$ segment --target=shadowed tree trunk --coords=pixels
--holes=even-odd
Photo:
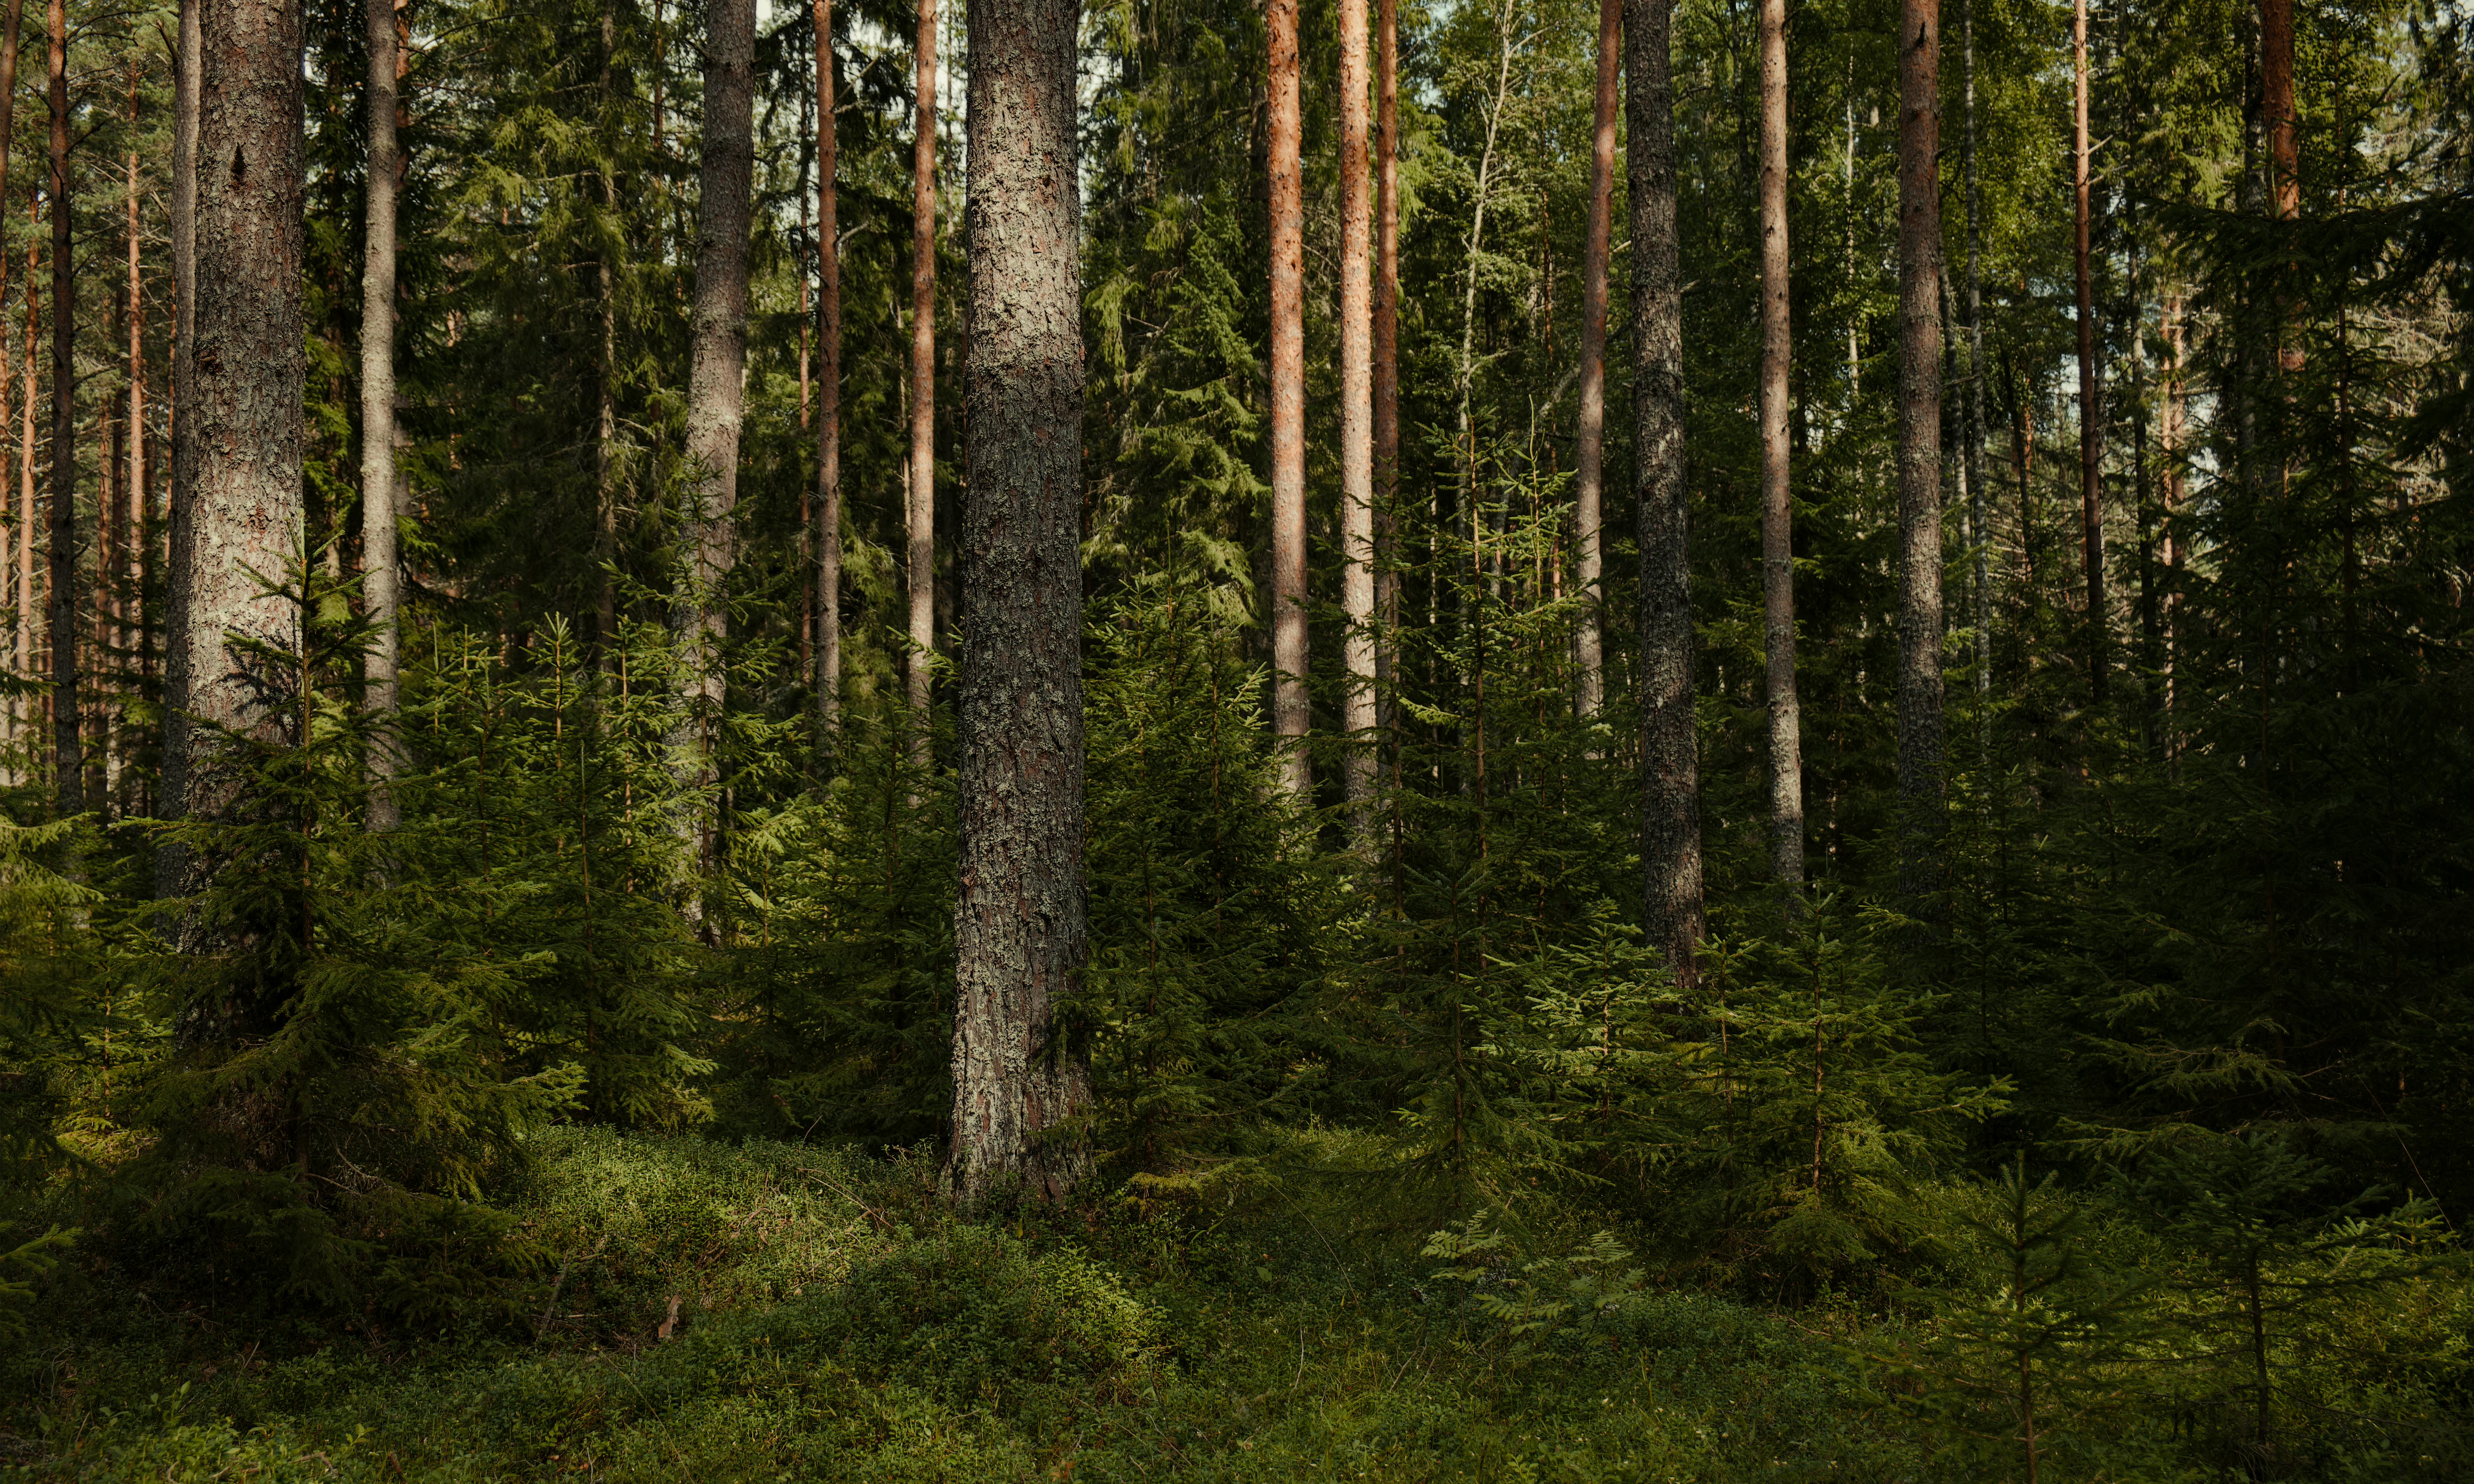
[[[1761,353],[1758,399],[1768,733],[1768,785],[1773,876],[1798,901],[1805,877],[1805,813],[1801,766],[1789,486],[1789,379],[1791,346],[1787,196],[1788,146],[1786,97],[1785,0],[1760,0],[1758,14],[1760,128],[1758,206],[1761,274]]]
[[[1899,126],[1901,345],[1899,452],[1900,592],[1897,774],[1903,810],[1902,888],[1919,898],[1936,889],[1944,765],[1943,610],[1941,573],[1941,224],[1938,161],[1938,12],[1936,0],[1902,0],[1899,39],[1901,98]]]
[[[1298,0],[1267,0],[1269,122],[1271,562],[1274,732],[1281,742],[1280,764],[1283,784],[1302,802],[1311,793],[1311,769],[1305,747],[1310,726],[1303,418],[1304,412]]]
[[[176,460],[170,551],[163,810],[171,818],[214,819],[230,808],[237,780],[215,761],[215,726],[260,737],[281,737],[293,714],[236,639],[297,653],[303,638],[298,603],[267,592],[258,577],[282,575],[302,555],[304,421],[303,23],[298,8],[256,0],[198,0],[198,81],[192,292],[180,349],[187,385],[179,395],[187,458]],[[232,1033],[237,1006],[191,1005],[182,1015],[181,1040],[192,1045]],[[158,861],[158,890],[185,896],[204,886],[196,859],[168,848]],[[182,928],[184,951],[213,952],[213,925],[192,916]]]
[[[2074,244],[2078,386],[2082,540],[2087,610],[2086,617],[2091,696],[2100,706],[2107,693],[2107,651],[2100,487],[2102,444],[2091,269],[2091,156],[2087,0],[2075,0],[2073,24],[2074,236]]]
[[[841,583],[839,419],[841,311],[838,251],[837,167],[837,162],[831,0],[813,0],[817,88],[819,331],[815,601],[819,624],[813,684],[816,700],[814,746],[820,758],[829,757],[838,732],[841,667],[840,586]]]
[[[735,509],[745,362],[752,150],[754,0],[714,0],[708,11],[697,266],[691,330],[686,446],[690,474],[686,529],[687,559],[674,603],[682,657],[687,756],[680,782],[691,788],[707,788],[715,778],[714,742],[727,684],[721,653],[726,620],[725,590],[735,558]],[[714,828],[709,808],[699,803],[681,822],[692,831],[699,863],[711,865]]]
[[[596,368],[595,511],[595,558],[605,565],[595,594],[594,658],[597,667],[610,665],[618,639],[618,434],[616,401],[618,373],[616,279],[618,269],[616,253],[604,249],[597,256],[595,282],[599,326],[599,360]],[[606,0],[600,18],[600,70],[598,82],[601,130],[608,131],[612,123],[612,67],[616,46],[615,0]],[[617,215],[616,182],[605,159],[599,178],[604,212]]]
[[[1623,40],[1623,0],[1600,0],[1590,183],[1584,251],[1574,513],[1575,583],[1588,607],[1576,636],[1577,706],[1582,716],[1596,716],[1603,703],[1602,478],[1605,409],[1605,347],[1618,67]]]
[[[397,61],[394,0],[365,0],[368,58],[365,261],[360,332],[362,441],[360,467],[362,505],[361,562],[366,613],[374,628],[365,661],[365,708],[380,724],[369,747],[366,822],[372,831],[391,830],[400,821],[392,782],[399,760],[387,728],[399,706],[399,586],[397,539],[394,341],[397,265],[396,217],[398,185],[396,110]]]
[[[8,168],[13,131],[15,90],[23,0],[7,0],[4,34],[0,34],[0,98],[12,101],[10,107],[0,107],[0,218],[5,218]],[[33,590],[30,544],[34,512],[30,500],[19,520],[12,674],[30,680],[32,656]],[[12,742],[20,740],[24,728],[26,701],[12,696],[6,705]],[[0,351],[0,381],[14,379],[4,349]],[[5,310],[5,273],[0,273],[0,310]],[[11,765],[12,781],[23,780],[19,763]],[[35,257],[30,246],[27,274],[31,288]],[[26,350],[29,367],[35,352],[31,332]],[[5,432],[6,418],[0,418],[0,432]],[[29,413],[33,393],[29,387]]]
[[[1681,985],[1690,985],[1703,920],[1703,875],[1694,705],[1694,640],[1689,587],[1681,288],[1670,45],[1672,0],[1628,0],[1624,16],[1634,343],[1637,526],[1639,554],[1645,924],[1651,943],[1663,951]]]
[[[1399,305],[1398,72],[1396,0],[1376,0],[1377,54],[1375,138],[1375,280],[1372,315],[1371,413],[1378,565],[1375,580],[1380,631],[1374,660],[1382,726],[1396,765],[1396,702],[1391,695],[1395,684],[1399,610],[1396,537],[1398,487],[1398,309]]]
[[[1006,1185],[1052,1202],[1064,1196],[1088,1164],[1074,1126],[1091,1094],[1079,1053],[1055,1037],[1052,1007],[1075,988],[1085,960],[1079,502],[1083,362],[1080,332],[1075,0],[974,0],[969,14],[967,233],[973,256],[966,386],[970,434],[964,501],[958,713],[959,894],[957,910],[953,1139],[945,1185],[960,1204],[979,1205]]]
[[[924,770],[930,759],[933,662],[934,644],[934,433],[935,157],[936,0],[920,0],[915,49],[914,112],[912,304],[907,544],[909,651],[906,663],[907,698],[912,714],[914,760]]]
[[[1985,366],[1981,306],[1981,211],[1977,171],[1973,0],[1961,0],[1963,63],[1966,293],[1965,305],[1969,369],[1963,452],[1974,550],[1971,597],[1974,631],[1975,684],[1980,707],[1989,696],[1991,665],[1989,533],[1982,455],[1986,426],[1984,409]],[[1990,736],[1979,724],[1979,742]]]
[[[1344,778],[1354,835],[1362,849],[1371,849],[1374,831],[1375,727],[1374,653],[1374,515],[1370,262],[1371,223],[1368,153],[1368,74],[1366,0],[1339,0],[1341,153],[1340,348],[1341,358],[1341,516],[1344,561],[1342,584],[1346,682],[1342,727],[1346,739]]]
[[[56,809],[63,819],[84,810],[79,650],[76,633],[81,594],[77,565],[75,390],[75,287],[71,204],[67,161],[70,142],[66,68],[67,37],[64,0],[51,0],[48,9],[50,148],[48,184],[52,252],[53,309],[48,621],[51,656]]]

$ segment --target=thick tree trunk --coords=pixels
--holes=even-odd
[[[251,569],[273,578],[287,571],[302,550],[304,416],[302,17],[299,9],[263,0],[198,0],[198,57],[213,61],[197,72],[197,115],[193,276],[182,343],[179,407],[188,458],[178,458],[170,547],[163,811],[170,818],[217,819],[230,806],[238,780],[217,761],[216,727],[257,737],[280,737],[296,714],[237,639],[297,654],[303,637],[299,604],[268,591]],[[234,1007],[191,1006],[181,1031],[189,1043],[230,1032]],[[165,895],[186,895],[204,886],[190,859],[167,849],[158,871]],[[212,952],[212,924],[190,918],[182,947]]]
[[[841,361],[841,318],[837,216],[837,139],[831,0],[813,0],[817,87],[819,317],[817,458],[814,598],[818,619],[813,685],[816,701],[814,748],[820,759],[830,759],[839,731],[841,665],[840,589],[842,559],[839,426]]]
[[[1079,1052],[1055,1037],[1053,1007],[1075,991],[1085,960],[1079,525],[1083,359],[1080,340],[1076,0],[975,0],[970,9],[967,230],[973,256],[966,391],[971,431],[963,518],[963,598],[958,733],[960,864],[958,906],[953,1141],[944,1183],[957,1201],[976,1206],[1010,1186],[1050,1202],[1064,1196],[1088,1164],[1076,1124],[1091,1094]]]
[[[84,797],[79,651],[76,631],[82,597],[77,565],[75,391],[75,291],[72,212],[67,161],[70,143],[66,68],[67,37],[64,0],[51,0],[48,8],[50,146],[48,186],[52,250],[53,327],[48,618],[51,656],[56,809],[61,818],[83,812]]]
[[[2095,316],[2091,271],[2091,155],[2087,0],[2074,0],[2073,36],[2074,98],[2074,271],[2079,413],[2081,512],[2091,696],[2100,706],[2107,693],[2107,653],[2101,504],[2101,412],[2098,402]]]
[[[183,765],[174,738],[181,726],[182,649],[186,641],[181,593],[184,571],[181,552],[195,502],[196,469],[197,388],[194,360],[197,305],[196,241],[202,56],[201,0],[179,0],[174,84],[169,229],[175,299],[171,365],[170,448],[166,517],[163,715],[158,813],[174,818],[184,803],[179,769]],[[169,897],[186,891],[186,855],[178,846],[166,846],[158,851],[157,896]]]
[[[400,818],[392,781],[400,764],[389,728],[399,704],[399,583],[397,539],[394,341],[397,267],[397,65],[394,0],[365,0],[368,56],[365,258],[360,336],[362,441],[360,467],[362,508],[361,563],[366,614],[374,629],[365,660],[365,709],[377,725],[368,751],[366,824],[372,832],[394,829]]]
[[[685,531],[688,558],[674,603],[683,661],[682,701],[689,709],[682,784],[706,789],[715,778],[714,746],[727,684],[721,651],[726,622],[726,587],[735,561],[735,504],[743,401],[752,166],[754,0],[714,0],[708,9],[697,266],[691,332],[686,446],[691,480]],[[714,827],[708,808],[696,806],[692,826],[699,863],[711,865]]]
[[[1694,626],[1690,600],[1680,255],[1670,45],[1672,0],[1629,0],[1624,14],[1634,342],[1637,531],[1640,569],[1640,702],[1642,713],[1642,848],[1646,930],[1683,986],[1691,984],[1703,922],[1703,874],[1694,704]]]
[[[909,651],[906,669],[915,761],[923,770],[930,762],[933,660],[934,646],[934,330],[935,259],[936,0],[920,0],[915,49],[911,349],[907,520]]]
[[[1398,180],[1398,58],[1396,0],[1376,0],[1375,283],[1372,309],[1372,455],[1376,502],[1376,604],[1380,628],[1375,658],[1380,725],[1397,768],[1396,703],[1399,606],[1397,515],[1399,462],[1398,398],[1399,216]]]
[[[1789,379],[1791,347],[1787,196],[1788,148],[1786,94],[1785,0],[1758,0],[1760,130],[1758,204],[1761,275],[1761,352],[1758,403],[1760,473],[1772,874],[1793,900],[1800,900],[1805,875],[1805,822],[1800,742],[1800,705],[1797,685],[1789,480]]]
[[[1900,592],[1897,774],[1903,808],[1902,883],[1910,896],[1928,895],[1937,884],[1944,758],[1943,617],[1941,529],[1941,224],[1938,161],[1938,10],[1935,0],[1903,0],[1899,34],[1901,99],[1899,140],[1901,309],[1901,361],[1899,451]]]
[[[1991,633],[1990,541],[1982,454],[1986,431],[1984,409],[1984,357],[1980,278],[1981,215],[1977,150],[1977,127],[1972,0],[1961,0],[1964,80],[1964,159],[1966,225],[1966,321],[1969,367],[1963,459],[1967,481],[1973,548],[1972,612],[1974,631],[1975,683],[1980,709],[1990,692]],[[1979,723],[1979,741],[1988,736]]]
[[[1298,0],[1267,0],[1269,110],[1270,350],[1270,467],[1272,542],[1273,714],[1283,783],[1302,802],[1311,793],[1311,769],[1305,744],[1310,725],[1303,417],[1304,400],[1300,79],[1298,42]]]
[[[1368,70],[1366,0],[1339,0],[1341,153],[1340,327],[1341,381],[1340,435],[1345,690],[1342,728],[1347,741],[1344,776],[1353,831],[1362,849],[1370,849],[1374,837],[1375,622],[1370,246],[1371,225],[1368,151]]]
[[[1590,185],[1584,250],[1574,512],[1574,585],[1588,606],[1576,636],[1577,704],[1581,716],[1595,716],[1603,706],[1603,682],[1602,488],[1605,406],[1605,347],[1617,99],[1617,76],[1623,38],[1624,0],[1600,0]]]

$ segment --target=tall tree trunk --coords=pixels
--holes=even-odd
[[[2182,544],[2178,523],[2185,484],[2183,446],[2185,427],[2183,299],[2177,290],[2165,293],[2160,315],[2167,360],[2162,371],[2160,528],[2163,596],[2161,601],[2162,683],[2163,721],[2168,759],[2179,755],[2176,700]]]
[[[1605,411],[1605,347],[1618,68],[1623,41],[1624,0],[1600,0],[1590,185],[1584,250],[1574,515],[1574,576],[1576,587],[1587,606],[1577,635],[1577,707],[1584,717],[1595,717],[1603,703],[1602,476]]]
[[[127,263],[124,325],[127,332],[126,444],[123,521],[129,543],[127,596],[123,606],[124,634],[129,627],[138,628],[137,655],[142,668],[146,649],[142,609],[146,599],[143,556],[151,546],[145,449],[146,407],[143,338],[145,321],[142,272],[138,154],[133,147],[126,153],[125,241]],[[134,134],[138,115],[137,62],[133,55],[128,71],[127,121]]]
[[[691,324],[686,443],[691,480],[686,527],[689,559],[675,602],[684,659],[683,690],[690,758],[682,782],[691,788],[709,788],[716,778],[715,743],[727,682],[721,652],[726,621],[726,587],[735,560],[736,488],[743,402],[752,167],[754,0],[714,0],[708,9],[697,266]],[[700,864],[711,866],[715,828],[708,807],[695,808],[692,826]]]
[[[1374,836],[1375,753],[1374,623],[1375,618],[1370,251],[1371,220],[1368,153],[1369,97],[1366,0],[1339,0],[1339,39],[1341,231],[1339,291],[1341,375],[1340,436],[1345,687],[1342,727],[1346,741],[1344,778],[1353,832],[1361,848],[1370,850]]]
[[[1898,785],[1904,809],[1902,874],[1907,894],[1923,898],[1937,888],[1944,757],[1943,616],[1941,526],[1941,222],[1938,161],[1938,7],[1934,0],[1902,0],[1900,29],[1900,160],[1901,367],[1899,449],[1900,577]]]
[[[2100,706],[2107,693],[2107,656],[2101,504],[2101,411],[2098,404],[2095,318],[2091,271],[2091,155],[2087,0],[2074,0],[2073,37],[2074,99],[2074,270],[2079,411],[2081,509],[2091,696]]]
[[[1283,784],[1301,802],[1311,794],[1311,768],[1305,746],[1310,725],[1303,417],[1304,401],[1300,80],[1298,41],[1298,0],[1267,0],[1269,104],[1270,358],[1272,571],[1273,716]]]
[[[1398,310],[1399,306],[1398,84],[1397,0],[1376,0],[1377,56],[1375,138],[1375,281],[1372,310],[1372,455],[1376,506],[1376,607],[1380,623],[1375,666],[1381,726],[1397,768],[1396,703],[1399,606],[1397,530],[1398,473]]]
[[[599,323],[599,358],[596,366],[595,511],[595,558],[604,567],[596,594],[594,646],[596,664],[608,665],[618,639],[618,467],[616,395],[618,373],[616,280],[618,269],[616,254],[605,249],[595,266],[595,284]],[[600,19],[599,126],[605,132],[614,129],[612,75],[616,37],[615,0],[606,0]],[[604,212],[617,217],[615,178],[605,163],[599,178]]]
[[[973,256],[965,391],[971,429],[963,517],[963,601],[958,709],[959,896],[957,907],[953,1141],[944,1183],[960,1203],[978,1205],[1008,1184],[1048,1202],[1062,1198],[1088,1165],[1075,1124],[1091,1096],[1079,1051],[1056,1037],[1052,1007],[1074,991],[1086,958],[1079,526],[1083,357],[1080,337],[1076,0],[973,0],[969,19],[967,231]]]
[[[1672,0],[1627,0],[1624,24],[1635,373],[1636,481],[1641,595],[1642,845],[1646,930],[1683,986],[1692,983],[1703,922],[1703,874],[1694,704],[1694,636],[1689,581],[1682,306],[1671,59]]]
[[[57,812],[64,818],[84,811],[79,650],[76,631],[82,597],[77,567],[75,299],[72,211],[67,162],[70,144],[66,69],[67,37],[64,0],[50,0],[48,9],[50,148],[48,185],[52,246],[53,336],[49,547],[49,622],[53,692],[55,792]]]
[[[1786,94],[1785,0],[1758,0],[1760,130],[1758,204],[1761,275],[1761,353],[1758,393],[1763,583],[1769,756],[1768,761],[1772,870],[1791,903],[1800,900],[1805,875],[1805,826],[1796,660],[1789,478],[1789,382],[1791,345],[1787,197],[1788,147]]]
[[[15,94],[23,0],[7,0],[4,34],[0,34],[0,219],[5,219],[6,184],[13,130]],[[33,502],[29,496],[19,518],[13,671],[19,679],[32,680],[32,606],[31,534],[34,517]],[[7,703],[12,745],[24,742],[25,700],[13,697]],[[36,254],[30,244],[27,261],[30,293]],[[23,760],[12,765],[12,780],[23,780]],[[0,355],[0,380],[11,375],[5,355]],[[31,331],[25,353],[31,368],[35,351]],[[31,479],[31,453],[23,466],[24,476]],[[0,310],[5,310],[5,292],[0,292]],[[25,415],[31,417],[32,388]],[[5,431],[5,419],[0,417],[0,431]]]
[[[911,364],[910,368],[909,485],[907,503],[909,653],[906,669],[915,761],[922,770],[930,763],[932,682],[934,643],[934,377],[936,47],[937,0],[920,0],[915,49]]]
[[[1983,447],[1986,432],[1984,410],[1984,359],[1980,273],[1981,215],[1977,149],[1976,80],[1973,39],[1973,0],[1961,0],[1964,80],[1964,160],[1966,225],[1965,306],[1969,367],[1963,457],[1966,475],[1973,547],[1972,613],[1974,628],[1975,684],[1979,704],[1979,744],[1989,746],[1982,709],[1991,690],[1991,589],[1989,564],[1990,533],[1984,487]]]
[[[399,583],[397,539],[394,341],[397,267],[397,69],[394,0],[365,0],[368,59],[365,258],[360,335],[362,443],[360,464],[362,509],[361,560],[366,614],[374,629],[365,659],[365,709],[376,724],[367,754],[366,826],[375,833],[394,829],[400,818],[392,780],[400,764],[389,730],[399,704]]]
[[[23,393],[19,412],[17,588],[19,593],[15,673],[28,680],[35,680],[37,578],[34,553],[38,506],[36,474],[38,375],[39,315],[36,276],[39,270],[40,246],[29,241],[25,279],[25,339],[22,365]],[[26,753],[19,760],[22,778],[38,778],[37,742],[25,734],[39,731],[39,706],[31,699],[20,701],[20,738]],[[30,186],[30,198],[39,195]]]
[[[818,384],[815,601],[818,622],[813,685],[816,701],[814,748],[821,758],[830,758],[839,731],[841,665],[840,589],[842,559],[839,426],[841,361],[841,318],[837,216],[837,137],[831,0],[813,0],[818,99],[818,164],[819,352]]]
[[[216,761],[216,727],[261,738],[283,738],[296,711],[271,691],[239,639],[297,654],[303,638],[301,609],[250,575],[285,573],[302,552],[304,419],[303,43],[300,10],[253,0],[198,0],[198,77],[195,158],[213,164],[195,173],[192,301],[183,312],[195,330],[180,343],[186,385],[177,395],[189,455],[174,468],[190,486],[175,491],[170,548],[163,810],[171,818],[217,819],[232,804],[237,779]],[[181,1038],[190,1045],[231,1033],[238,1006],[191,1005],[182,1013]],[[158,865],[158,885],[184,896],[204,886],[193,860],[168,848]],[[187,951],[213,951],[216,925],[192,916],[182,935]]]

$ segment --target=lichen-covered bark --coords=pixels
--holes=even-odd
[[[187,457],[176,458],[168,583],[163,812],[174,819],[217,817],[232,802],[234,779],[211,762],[215,742],[206,723],[257,735],[279,735],[292,714],[232,636],[296,652],[303,639],[299,606],[266,590],[301,551],[304,365],[302,282],[303,168],[301,11],[279,0],[199,0],[198,115],[194,188],[194,281],[182,339],[180,414]],[[158,887],[176,894],[197,890],[196,862],[167,850]],[[182,1025],[187,1039],[230,1021],[210,1007],[195,1007]]]
[[[1640,569],[1640,701],[1642,711],[1642,850],[1646,930],[1683,983],[1689,985],[1703,923],[1703,875],[1694,705],[1694,637],[1689,589],[1681,290],[1670,50],[1672,0],[1629,0],[1623,21],[1626,35],[1628,164],[1633,269],[1637,529]]]
[[[1589,605],[1576,638],[1577,706],[1582,716],[1596,716],[1603,700],[1602,473],[1605,414],[1605,350],[1617,82],[1623,25],[1623,0],[1601,0],[1595,84],[1590,185],[1583,260],[1583,289],[1574,495],[1574,573],[1577,589]]]
[[[1790,268],[1787,209],[1788,136],[1784,0],[1760,0],[1758,17],[1760,128],[1758,203],[1761,285],[1761,354],[1758,396],[1768,737],[1768,784],[1773,874],[1794,900],[1805,880],[1805,816],[1801,769],[1799,691],[1797,686],[1789,481]]]
[[[735,561],[735,513],[746,345],[752,140],[754,0],[713,0],[707,12],[697,270],[691,327],[686,448],[691,479],[685,535],[687,557],[673,607],[683,664],[682,700],[689,711],[679,752],[683,785],[701,788],[712,780],[712,737],[726,687],[721,650],[726,622],[726,585]],[[699,811],[692,824],[699,860],[711,853],[711,820]]]
[[[1370,254],[1371,213],[1368,163],[1367,0],[1339,0],[1341,138],[1341,273],[1340,276],[1342,600],[1346,628],[1343,637],[1346,682],[1342,724],[1348,742],[1343,777],[1354,832],[1362,846],[1370,847],[1374,829],[1375,618]]]
[[[399,607],[393,350],[395,330],[397,165],[395,0],[365,0],[368,58],[365,253],[361,331],[362,491],[362,572],[366,613],[375,630],[365,662],[366,709],[382,723],[398,709]],[[382,730],[367,757],[368,792],[366,822],[371,831],[392,830],[400,817],[392,784],[398,754]]]
[[[1904,809],[1902,874],[1904,889],[1920,896],[1937,882],[1938,812],[1943,795],[1944,726],[1941,465],[1941,221],[1938,170],[1938,12],[1936,0],[1904,0],[1901,7],[1899,146],[1901,312],[1898,466],[1900,539],[1900,592],[1897,774]]]
[[[1270,451],[1273,725],[1280,743],[1281,780],[1301,801],[1311,792],[1311,770],[1304,743],[1312,725],[1307,682],[1309,665],[1303,419],[1304,402],[1301,146],[1298,0],[1267,0],[1269,115],[1270,351]]]
[[[962,525],[958,722],[959,893],[957,910],[953,1139],[945,1185],[959,1202],[976,1205],[1010,1186],[1048,1201],[1064,1196],[1087,1164],[1074,1123],[1089,1098],[1087,1071],[1055,1034],[1054,1005],[1074,991],[1086,957],[1079,522],[1083,358],[1079,331],[1075,0],[973,0],[970,11],[968,232],[973,253],[966,395],[971,430]]]

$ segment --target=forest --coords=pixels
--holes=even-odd
[[[41,1481],[520,1479],[2412,1482],[2474,1473],[2474,6],[2444,0],[134,0],[0,1],[0,1477]]]

